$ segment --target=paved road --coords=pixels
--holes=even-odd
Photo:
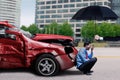
[[[120,80],[120,48],[96,48],[94,52],[95,52],[95,56],[98,57],[98,61],[94,67],[94,69],[93,67],[94,73],[91,75],[90,76],[81,74],[78,70],[74,67],[68,70],[62,72],[58,75],[53,77],[44,77],[36,75],[29,70],[27,69],[11,70],[1,70],[0,73],[0,80]]]

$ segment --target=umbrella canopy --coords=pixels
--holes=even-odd
[[[83,8],[78,11],[72,18],[72,19],[79,20],[116,20],[118,17],[110,8],[102,6],[90,6]]]

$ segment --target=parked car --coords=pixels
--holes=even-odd
[[[21,30],[15,29],[15,27],[11,25],[7,22],[2,22],[1,20],[0,25],[0,68],[6,68],[4,69],[15,68],[28,68],[32,66],[34,70],[35,70],[37,74],[45,76],[51,76],[56,75],[59,71],[68,69],[74,66],[74,61],[73,61],[77,52],[77,51],[74,46],[63,46],[64,44],[63,42],[62,45],[50,44],[52,43],[47,42],[34,40],[35,36],[33,38],[29,38],[24,35]],[[68,39],[64,37],[62,38],[66,40],[71,40],[72,42],[72,38],[68,38]],[[50,36],[47,37],[51,38]],[[42,39],[42,36],[41,37]]]

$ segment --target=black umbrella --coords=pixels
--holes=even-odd
[[[110,8],[102,6],[90,6],[83,8],[78,11],[72,18],[72,19],[79,20],[116,20],[118,17]]]
[[[78,11],[72,18],[72,19],[79,20],[116,20],[118,17],[110,8],[102,6],[90,6],[83,8]],[[96,27],[95,28],[95,34],[96,32]],[[96,26],[96,22],[95,25]]]

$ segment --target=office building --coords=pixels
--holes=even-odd
[[[36,10],[35,23],[36,23],[38,27],[42,29],[44,26],[45,25],[49,24],[54,21],[56,21],[58,23],[62,23],[66,21],[70,23],[73,29],[75,34],[74,37],[76,39],[81,39],[81,33],[80,35],[81,28],[86,22],[87,21],[79,20],[81,21],[71,20],[71,19],[74,14],[80,9],[87,6],[94,5],[100,5],[109,7],[110,3],[110,1],[108,0],[36,0]]]
[[[21,0],[0,0],[0,21],[7,21],[13,25],[15,25],[17,27],[21,26],[20,25],[20,8]]]

